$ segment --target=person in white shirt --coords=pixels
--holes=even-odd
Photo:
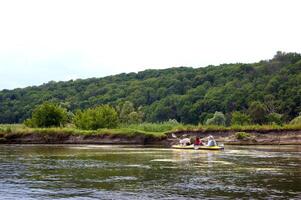
[[[207,146],[217,146],[217,144],[213,136],[211,134],[208,138],[208,141]]]

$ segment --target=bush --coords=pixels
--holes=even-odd
[[[52,103],[50,103],[46,102],[36,107],[32,114],[32,118],[24,121],[24,124],[29,127],[53,127],[64,126],[67,121],[67,111],[59,106],[59,105]]]
[[[115,109],[108,105],[102,105],[95,108],[89,109],[82,111],[78,111],[74,117],[73,121],[76,127],[81,129],[88,130],[96,130],[100,128],[113,128],[117,127],[118,123],[118,115]]]
[[[300,115],[296,117],[292,120],[291,120],[290,124],[297,125],[301,125],[301,112]]]
[[[283,123],[283,119],[281,114],[275,113],[271,113],[267,115],[267,121],[269,124],[273,124],[282,125]]]
[[[240,112],[233,112],[232,115],[231,121],[231,125],[247,125],[251,124],[251,117],[248,115],[244,113]]]
[[[33,128],[34,126],[35,128],[35,126],[32,119],[26,119],[23,123],[25,126]]]
[[[249,138],[251,135],[249,133],[243,132],[236,132],[235,135],[236,139],[241,140]]]
[[[226,120],[225,115],[221,112],[215,112],[214,116],[206,121],[206,125],[218,125],[225,126]]]

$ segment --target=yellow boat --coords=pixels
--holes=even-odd
[[[180,145],[172,145],[172,148],[175,149],[187,149],[202,150],[223,150],[224,148],[224,146],[198,146],[190,145],[186,146]]]

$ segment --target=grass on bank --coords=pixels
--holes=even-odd
[[[162,132],[158,132],[146,131],[134,129],[127,127],[122,127],[114,129],[109,129],[87,130],[83,130],[77,129],[73,127],[66,127],[60,128],[62,127],[44,128],[29,128],[21,124],[4,124],[0,125],[0,138],[6,135],[12,134],[17,135],[39,134],[52,134],[73,135],[84,136],[105,135],[120,136],[133,137],[141,135],[142,136],[160,138],[167,136]]]
[[[82,135],[86,136],[99,135],[125,136],[128,137],[143,136],[157,138],[162,138],[166,137],[168,133],[172,132],[181,131],[199,131],[203,132],[212,131],[235,131],[239,132],[250,131],[257,131],[261,132],[278,131],[301,130],[301,125],[299,124],[295,125],[291,124],[287,124],[282,126],[276,125],[257,125],[235,126],[231,126],[227,127],[223,126],[205,125],[185,125],[180,123],[168,122],[161,123],[152,123],[130,124],[131,125],[121,124],[118,128],[112,129],[84,130],[77,129],[71,126],[62,128],[29,128],[21,124],[4,124],[0,125],[0,138],[9,135],[45,134],[51,134],[74,135]]]
[[[161,123],[145,123],[128,125],[124,125],[121,127],[125,127],[130,128],[136,130],[155,132],[160,132],[165,133],[177,131],[200,131],[204,132],[209,131],[280,131],[297,130],[301,130],[301,124],[286,124],[282,126],[278,125],[246,125],[242,126],[238,125],[228,126],[206,125],[185,125],[181,123],[174,123],[165,122]]]

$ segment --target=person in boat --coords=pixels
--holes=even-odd
[[[199,146],[203,145],[202,140],[201,141],[200,137],[196,137],[194,144],[194,146]]]
[[[213,136],[211,134],[208,138],[208,141],[207,146],[217,146],[217,144]]]
[[[191,144],[191,142],[190,138],[185,137],[181,139],[180,139],[179,143],[181,144],[179,145],[186,146],[187,146]]]

